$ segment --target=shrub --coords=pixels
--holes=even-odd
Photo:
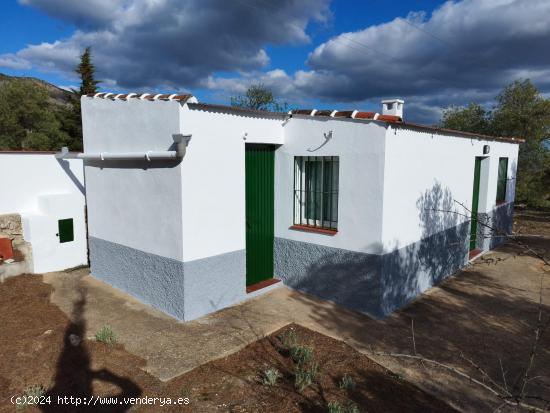
[[[318,363],[315,361],[311,361],[303,364],[297,364],[295,371],[295,387],[301,391],[315,382],[318,375]]]
[[[276,386],[277,382],[277,380],[281,377],[281,373],[275,368],[269,368],[265,370],[264,371],[262,375],[262,384],[266,386],[270,386],[271,387]]]
[[[297,335],[295,330],[291,329],[287,329],[282,333],[278,336],[278,338],[283,346],[286,348],[290,348],[296,345],[298,340],[297,339]]]
[[[97,331],[95,335],[96,341],[104,343],[110,345],[114,344],[117,342],[117,338],[114,332],[110,326],[109,325],[105,325],[98,331]]]
[[[335,401],[330,401],[327,406],[328,410],[329,413],[344,413],[344,407],[339,403]]]
[[[356,384],[352,377],[345,373],[340,382],[340,388],[342,389],[349,390],[353,390],[356,388]]]
[[[23,402],[17,405],[17,410],[24,410],[27,406],[36,404],[39,402],[39,398],[45,395],[46,390],[43,386],[39,385],[35,385],[28,387],[24,390],[23,395]]]
[[[294,362],[300,365],[302,365],[312,360],[313,358],[313,353],[311,349],[307,347],[300,345],[295,345],[290,348],[289,353]]]
[[[191,397],[191,388],[187,386],[185,386],[180,389],[180,395],[182,398],[186,398],[190,399]]]
[[[359,409],[356,404],[350,402],[347,406],[343,406],[339,403],[335,401],[330,401],[327,406],[329,413],[360,413]]]

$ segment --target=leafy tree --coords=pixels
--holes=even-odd
[[[526,142],[520,146],[517,179],[517,198],[538,206],[550,205],[550,150],[548,146],[550,135],[550,100],[543,98],[535,86],[528,80],[514,82],[505,88],[496,98],[497,102],[493,117],[492,126],[495,134],[499,136],[518,136],[526,138]]]
[[[232,106],[256,110],[273,111],[285,111],[287,107],[287,103],[281,104],[275,99],[272,91],[261,83],[260,84],[252,85],[248,88],[245,94],[230,98]]]
[[[36,87],[35,83],[22,79],[18,79],[6,83],[0,90],[0,148],[6,150],[49,150],[67,145],[71,138],[61,129],[58,110],[47,104],[49,98],[46,90]]]
[[[453,106],[444,110],[441,122],[442,126],[446,128],[478,133],[489,133],[489,118],[490,114],[483,107],[476,103],[471,103],[466,107]]]
[[[479,104],[471,104],[467,107],[455,107],[445,110],[440,125],[444,127],[471,132],[483,133],[497,136],[518,137],[525,138],[526,142],[520,145],[516,186],[516,200],[535,206],[550,206],[550,100],[544,99],[534,85],[528,80],[518,80],[505,87],[496,98],[496,103],[492,112],[487,112]]]

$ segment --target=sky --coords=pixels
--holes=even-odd
[[[84,48],[90,45],[102,91],[192,93],[202,102],[229,104],[231,96],[242,94],[250,84],[262,83],[273,90],[278,99],[293,108],[381,110],[380,100],[387,98],[405,99],[404,118],[409,121],[431,124],[437,123],[445,107],[478,102],[490,108],[494,98],[504,86],[515,80],[529,78],[547,96],[550,91],[550,0],[465,0],[447,1],[425,0],[128,0],[3,0],[0,6],[0,72],[12,75],[38,77],[62,87],[75,87],[78,82],[74,69]]]

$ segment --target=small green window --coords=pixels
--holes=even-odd
[[[498,172],[497,191],[497,195],[496,199],[497,203],[505,202],[506,198],[507,175],[508,167],[508,158],[504,157],[499,158]]]
[[[70,242],[74,241],[74,232],[73,221],[72,217],[67,219],[62,219],[58,221],[58,232],[59,242],[62,243]]]

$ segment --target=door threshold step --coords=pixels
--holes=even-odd
[[[479,255],[484,251],[480,249],[474,249],[469,252],[469,260],[471,260],[478,256]]]
[[[246,293],[248,294],[259,290],[268,287],[277,283],[281,281],[278,279],[273,278],[271,279],[263,280],[263,281],[250,285],[246,287]]]

